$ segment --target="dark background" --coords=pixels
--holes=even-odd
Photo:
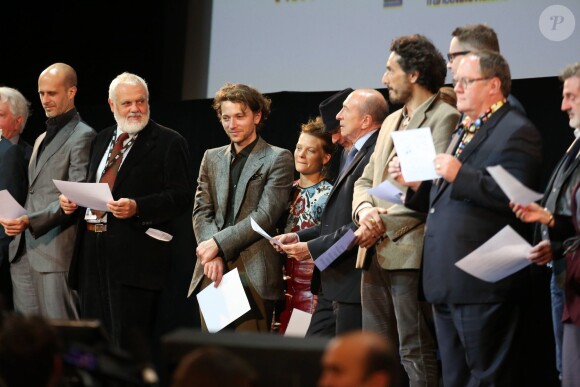
[[[153,2],[131,1],[67,1],[34,3],[22,2],[2,5],[0,29],[2,35],[0,47],[0,84],[19,89],[32,103],[32,113],[23,136],[30,144],[44,129],[44,114],[37,95],[37,80],[40,72],[54,62],[64,62],[76,68],[79,80],[76,103],[83,119],[98,131],[114,123],[107,101],[108,86],[114,77],[124,71],[136,73],[149,82],[151,115],[158,123],[175,129],[185,136],[189,142],[193,168],[196,175],[204,150],[223,145],[228,141],[212,109],[210,100],[182,100],[184,87],[204,88],[207,76],[207,49],[211,0],[175,0]],[[530,118],[542,133],[546,160],[539,172],[545,182],[555,164],[573,139],[566,115],[560,111],[562,85],[556,77],[514,80],[512,93],[522,102]],[[164,333],[179,327],[197,327],[199,323],[195,300],[185,298],[195,261],[195,244],[189,212],[179,219],[180,228],[176,230],[172,277],[163,299],[159,333]],[[293,150],[300,124],[317,115],[319,103],[335,91],[283,92],[269,94],[273,102],[271,115],[262,136],[270,143]],[[538,270],[536,274],[536,286],[531,292],[534,308],[530,324],[534,333],[534,340],[530,342],[530,350],[539,357],[530,364],[530,373],[538,369],[540,385],[549,385],[554,382],[552,337],[549,316],[549,298],[546,271]],[[186,52],[193,52],[195,57],[187,59]],[[248,40],[240,37],[241,45]]]

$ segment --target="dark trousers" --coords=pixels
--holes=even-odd
[[[306,336],[322,336],[333,337],[349,331],[358,330],[362,330],[362,310],[361,303],[349,303],[333,301],[325,297],[322,291],[318,296],[318,303],[311,320]]]
[[[107,233],[97,233],[86,230],[83,242],[83,255],[79,263],[79,291],[81,311],[81,319],[97,319],[101,321],[110,337],[113,345],[127,350],[137,358],[145,360],[150,357],[150,349],[152,345],[157,311],[157,305],[160,292],[153,290],[126,285],[118,282],[114,275],[114,260],[106,254]]]
[[[13,311],[13,304],[12,283],[10,273],[10,266],[8,248],[11,238],[6,237],[1,237],[0,240],[0,312],[9,311]]]
[[[519,365],[517,361],[520,345],[520,341],[517,332],[520,321],[521,309],[520,305],[513,303],[500,303],[498,304],[437,304],[433,306],[435,323],[442,365],[443,383],[445,387],[498,386],[518,386]]]

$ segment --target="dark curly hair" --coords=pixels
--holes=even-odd
[[[433,44],[431,40],[424,36],[419,34],[403,36],[394,39],[391,43],[390,50],[399,56],[398,63],[406,74],[416,71],[419,73],[417,83],[435,94],[444,83],[447,71],[445,60],[442,55]]]
[[[270,111],[271,100],[252,87],[244,84],[226,83],[217,91],[213,101],[213,107],[216,112],[219,120],[221,117],[221,102],[228,101],[236,103],[241,103],[244,108],[249,107],[252,112],[255,113],[261,112],[261,119],[256,129],[258,131],[262,128],[263,124],[268,118]]]

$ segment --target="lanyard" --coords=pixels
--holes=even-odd
[[[116,140],[116,132],[115,135],[112,139],[107,157],[108,162],[106,164],[101,174],[101,178],[105,174],[107,170],[111,168],[119,158],[123,156],[126,151],[132,146],[138,135],[133,136],[123,147],[119,153],[111,160],[110,160],[114,147]]]

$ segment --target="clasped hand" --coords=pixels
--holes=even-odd
[[[355,244],[368,249],[378,242],[378,241],[386,231],[385,226],[380,216],[388,213],[387,209],[379,207],[370,207],[361,209],[358,214],[360,227],[354,233],[356,237]]]

